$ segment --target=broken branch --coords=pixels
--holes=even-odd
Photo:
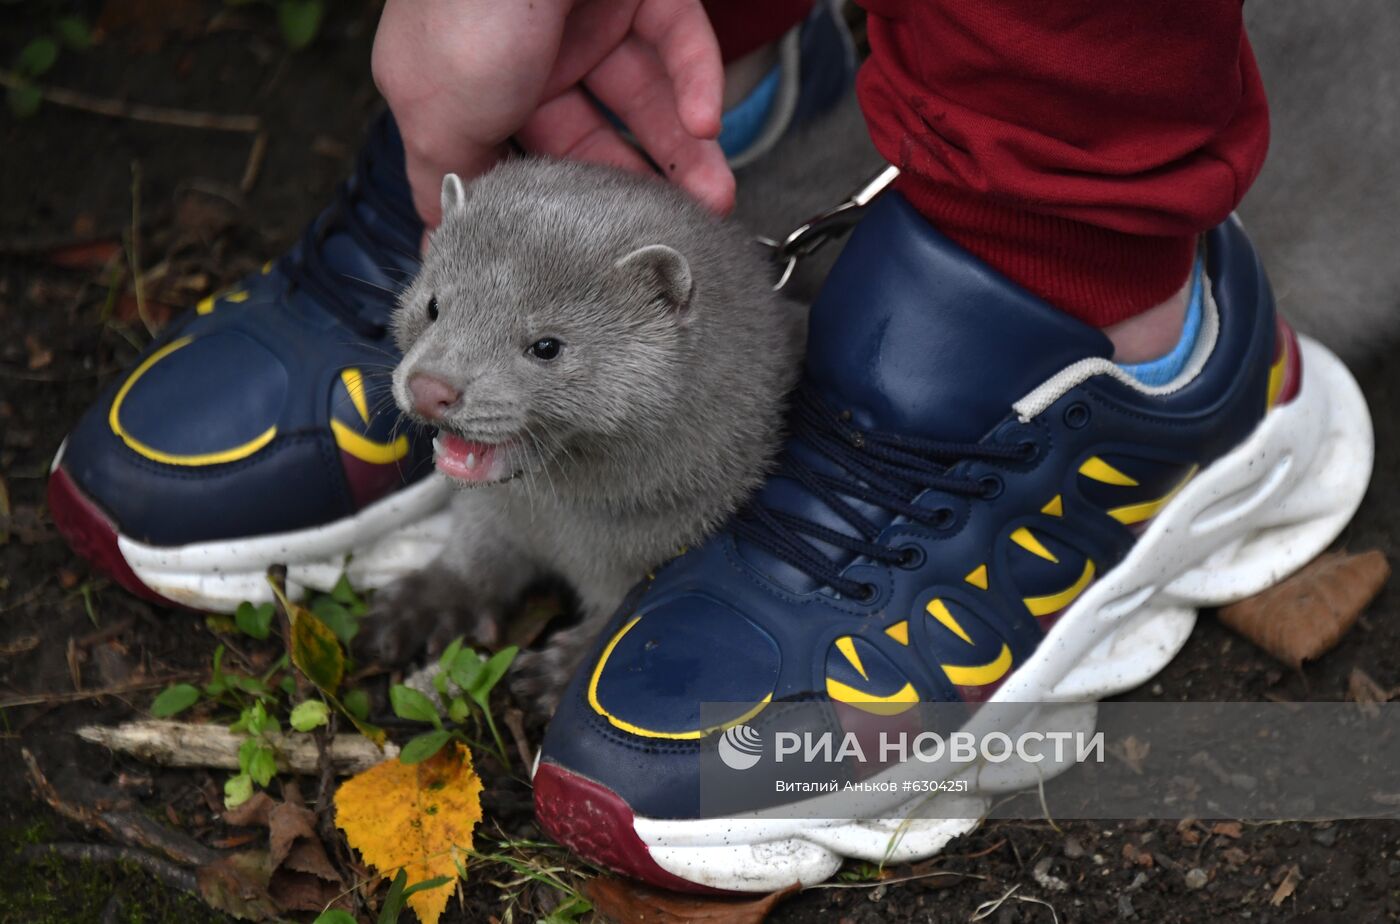
[[[87,726],[77,731],[81,738],[148,762],[171,767],[238,768],[238,751],[245,738],[221,726],[156,720],[142,720],[115,726]],[[354,774],[398,755],[398,747],[387,743],[383,752],[372,742],[357,734],[344,734],[331,738],[327,749],[330,765],[338,775]],[[279,771],[305,775],[319,773],[316,741],[311,735],[274,733],[266,736],[275,751]]]

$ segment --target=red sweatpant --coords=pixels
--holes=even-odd
[[[1220,223],[1240,201],[1262,166],[1268,143],[1268,113],[1260,76],[1243,29],[1241,0],[1141,2],[1134,0],[859,0],[867,10],[871,55],[858,76],[858,94],[877,149],[902,170],[898,188],[936,228],[1013,280],[1085,322],[1105,327],[1163,301],[1180,288],[1188,275],[1197,235]],[[775,38],[810,9],[812,0],[707,0],[727,60]]]

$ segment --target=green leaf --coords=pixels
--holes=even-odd
[[[360,689],[355,689],[348,692],[344,697],[343,704],[347,712],[355,718],[362,720],[368,718],[370,704],[367,693]]]
[[[330,597],[321,596],[312,601],[311,610],[336,636],[342,643],[348,646],[359,631],[359,620],[348,608]]]
[[[224,803],[227,808],[234,808],[250,799],[253,793],[253,781],[247,773],[240,773],[226,781],[224,789],[225,795]]]
[[[251,757],[247,771],[254,781],[261,787],[265,787],[271,782],[277,771],[275,755],[272,749],[264,745],[260,745]]]
[[[237,757],[240,771],[247,773],[258,750],[262,746],[258,739],[250,737],[242,741],[239,748]]]
[[[284,40],[289,47],[295,50],[305,48],[315,38],[320,26],[324,9],[323,0],[281,0],[278,4],[278,15],[279,23]]]
[[[180,683],[168,687],[159,694],[153,702],[150,710],[153,715],[162,718],[173,716],[183,711],[196,703],[200,697],[201,693],[199,689],[188,683]]]
[[[403,896],[405,899],[419,891],[428,890],[438,888],[452,881],[452,877],[440,876],[431,879],[415,883],[404,889]]]
[[[38,77],[50,70],[56,62],[59,52],[59,45],[49,37],[40,37],[31,41],[22,48],[16,60],[15,69],[26,77]]]
[[[462,651],[456,659],[449,672],[450,679],[460,688],[464,691],[470,690],[476,683],[483,669],[485,664],[480,655],[469,649]]]
[[[238,631],[238,627],[234,619],[226,615],[220,614],[209,614],[205,616],[205,626],[212,632],[216,634],[231,634]]]
[[[445,673],[451,670],[459,655],[462,650],[464,641],[462,637],[458,637],[451,642],[442,653],[439,660],[439,669],[440,673]]]
[[[206,694],[212,697],[221,696],[228,688],[227,680],[222,668],[222,661],[225,650],[225,646],[221,644],[216,648],[212,658],[211,678],[205,689]]]
[[[299,732],[309,732],[318,727],[328,724],[330,711],[328,706],[322,700],[308,700],[298,704],[291,712],[289,721],[292,727]]]
[[[434,724],[440,727],[441,721],[439,713],[428,698],[416,690],[398,683],[390,688],[390,702],[395,715],[408,720]]]
[[[400,752],[399,758],[402,764],[416,764],[428,759],[436,753],[451,740],[451,733],[444,730],[438,730],[420,735],[407,742]]]
[[[235,622],[240,631],[253,638],[263,641],[269,637],[272,620],[275,614],[274,604],[266,603],[256,606],[246,601],[238,605],[235,614]]]
[[[562,902],[547,916],[540,920],[539,924],[576,924],[580,916],[592,910],[593,905],[586,899],[577,895]]]
[[[313,924],[357,924],[356,919],[351,915],[343,910],[335,909],[330,909],[321,913],[313,922]]]
[[[55,23],[55,27],[63,43],[76,50],[85,50],[91,46],[93,40],[91,32],[84,20],[77,16],[65,16],[58,19]]]
[[[448,710],[449,718],[455,723],[460,724],[466,720],[470,713],[470,708],[465,700],[461,697],[454,697],[449,704]]]
[[[293,662],[317,687],[328,693],[334,693],[343,678],[345,667],[345,655],[337,636],[325,624],[306,608],[294,604],[287,606],[292,620],[292,637],[291,654]]]
[[[7,104],[14,115],[18,118],[25,118],[32,117],[40,108],[42,101],[42,95],[38,88],[28,85],[16,85],[7,89]]]
[[[230,674],[226,676],[227,681],[231,686],[260,699],[268,697],[272,694],[267,685],[259,678],[238,674]]]
[[[252,707],[246,711],[239,721],[245,721],[246,729],[249,733],[255,736],[261,735],[269,730],[269,716],[262,702],[254,702]]]
[[[406,871],[400,868],[394,879],[386,896],[377,919],[377,924],[397,924],[402,911],[405,900],[404,892],[407,881]]]
[[[517,655],[518,646],[507,646],[487,660],[472,684],[466,690],[484,710],[491,691],[504,675]]]
[[[346,606],[351,606],[358,603],[363,603],[362,599],[350,583],[347,575],[342,574],[330,593],[332,599]]]

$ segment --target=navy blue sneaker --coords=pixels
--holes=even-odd
[[[853,235],[813,309],[804,382],[795,398],[785,460],[746,510],[713,539],[673,560],[634,590],[566,692],[546,736],[534,781],[538,819],[547,831],[591,860],[667,888],[766,891],[825,879],[848,857],[905,861],[929,855],[975,823],[986,793],[968,792],[965,817],[909,820],[908,794],[892,793],[879,818],[704,817],[700,795],[702,755],[724,754],[722,728],[764,721],[764,712],[786,702],[829,704],[832,714],[896,716],[923,703],[1085,704],[1135,687],[1163,668],[1185,641],[1198,609],[1261,591],[1323,550],[1348,522],[1368,483],[1373,453],[1370,420],[1361,393],[1341,363],[1317,343],[1299,339],[1277,318],[1267,280],[1243,229],[1232,220],[1205,235],[1198,299],[1200,323],[1176,375],[1154,386],[1112,362],[1108,338],[1027,293],[938,234],[896,193],[877,202]]]
[[[333,585],[352,554],[351,577],[369,587],[385,582],[432,556],[447,527],[430,516],[444,507],[449,491],[432,473],[430,440],[401,424],[389,394],[389,374],[397,357],[386,328],[395,295],[415,272],[422,227],[411,205],[396,126],[386,114],[373,125],[353,173],[287,256],[182,315],[149,346],[133,370],[107,388],[76,426],[57,455],[49,485],[49,506],[57,526],[74,548],[139,595],[194,608],[225,611],[269,595],[263,572],[273,562],[286,562],[293,584],[323,588]]]
[[[360,589],[381,587],[432,560],[447,537],[448,482],[433,473],[430,435],[404,425],[389,394],[389,375],[400,356],[385,331],[395,298],[417,269],[422,226],[412,209],[397,129],[387,114],[376,121],[352,176],[287,257],[181,316],[146,350],[133,370],[105,391],[79,422],[57,455],[49,485],[49,506],[55,522],[72,547],[132,591],[160,602],[213,611],[232,611],[240,601],[270,599],[264,572],[271,563],[286,563],[291,585],[329,589],[344,571]],[[787,131],[835,104],[852,86],[855,62],[848,33],[824,3],[781,43],[778,65],[747,99],[725,115],[725,148],[739,164],[761,156]]]

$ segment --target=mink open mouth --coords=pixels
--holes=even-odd
[[[448,431],[440,431],[433,441],[435,466],[444,474],[462,483],[475,485],[495,483],[509,480],[520,474],[509,457],[514,446],[514,440],[492,443],[469,440]]]

